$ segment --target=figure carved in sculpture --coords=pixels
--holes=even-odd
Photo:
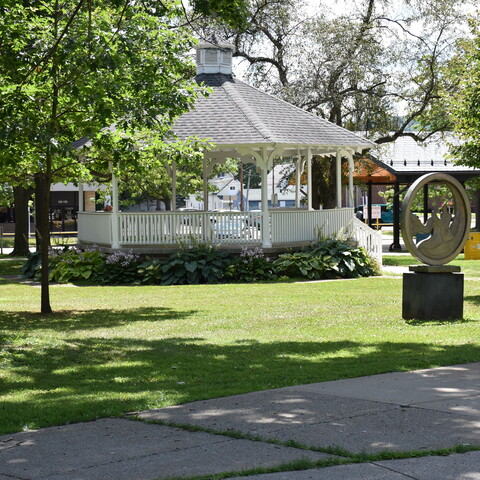
[[[424,225],[412,211],[411,213],[412,231],[413,235],[419,234],[430,234],[430,236],[416,244],[419,251],[426,254],[437,255],[444,251],[455,247],[457,233],[462,222],[460,216],[452,216],[445,205],[440,211],[440,215],[435,211]]]

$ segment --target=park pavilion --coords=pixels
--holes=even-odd
[[[204,42],[197,47],[197,83],[207,85],[211,90],[210,96],[197,99],[193,110],[179,117],[174,126],[175,133],[181,140],[196,135],[213,143],[213,147],[205,152],[203,163],[204,194],[204,211],[193,212],[177,211],[147,212],[118,212],[118,180],[112,177],[112,212],[85,212],[81,205],[78,220],[78,237],[81,245],[94,244],[114,249],[125,248],[151,253],[159,252],[186,242],[209,242],[225,248],[236,249],[245,246],[258,246],[268,250],[301,245],[315,240],[318,234],[331,235],[343,231],[378,258],[381,253],[381,242],[377,233],[355,219],[353,200],[353,156],[374,147],[373,143],[345,129],[237,80],[232,74],[232,60],[233,46],[225,43],[213,44]],[[214,164],[224,162],[231,157],[245,163],[254,163],[261,177],[261,212],[208,212],[208,181]],[[301,174],[307,177],[307,194],[306,205],[301,205],[300,188],[296,189],[295,208],[270,208],[267,175],[277,158],[291,158],[296,168],[296,185],[300,185]],[[314,155],[326,156],[336,163],[336,209],[313,210],[312,205],[312,159]],[[341,179],[342,157],[348,160],[348,181],[345,195]],[[169,170],[172,181],[172,199],[176,196],[174,164]]]

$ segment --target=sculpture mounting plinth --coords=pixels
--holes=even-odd
[[[409,267],[410,272],[403,274],[402,318],[407,319],[432,320],[459,319],[463,317],[464,276],[460,271],[460,266],[436,266],[421,265]]]

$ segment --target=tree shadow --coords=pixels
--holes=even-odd
[[[405,343],[377,342],[368,344],[351,341],[304,342],[284,341],[261,343],[256,340],[241,340],[233,344],[212,344],[199,337],[191,337],[139,339],[128,337],[105,338],[99,336],[86,338],[75,337],[50,345],[6,345],[0,358],[14,374],[3,382],[0,388],[4,395],[16,390],[22,392],[21,400],[5,400],[0,403],[3,432],[19,431],[25,424],[31,428],[118,415],[131,411],[142,410],[203,399],[274,388],[395,371],[404,371],[419,368],[476,361],[480,360],[480,346],[466,344],[450,346],[424,343]],[[118,320],[116,314],[108,321],[103,321],[108,324]]]
[[[118,326],[140,322],[158,322],[172,320],[183,320],[197,313],[197,310],[181,311],[163,307],[142,307],[119,310],[100,309],[82,310],[60,310],[48,315],[27,311],[5,311],[0,313],[0,330],[17,332],[24,329],[33,330],[53,329],[62,331],[81,330],[89,330],[97,328],[114,328]]]

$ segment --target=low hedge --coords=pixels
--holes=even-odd
[[[379,268],[363,249],[335,239],[328,239],[315,243],[300,251],[282,254],[274,261],[265,256],[260,248],[243,249],[239,257],[232,257],[210,245],[197,245],[190,248],[183,247],[164,261],[146,258],[142,260],[140,256],[130,251],[120,251],[112,253],[105,253],[95,248],[81,249],[75,247],[50,251],[49,279],[57,283],[86,282],[93,284],[148,284],[171,285],[231,282],[249,282],[270,281],[283,277],[294,279],[350,278],[375,275],[379,273]],[[40,255],[36,252],[31,254],[22,268],[23,275],[28,278],[40,278]]]

